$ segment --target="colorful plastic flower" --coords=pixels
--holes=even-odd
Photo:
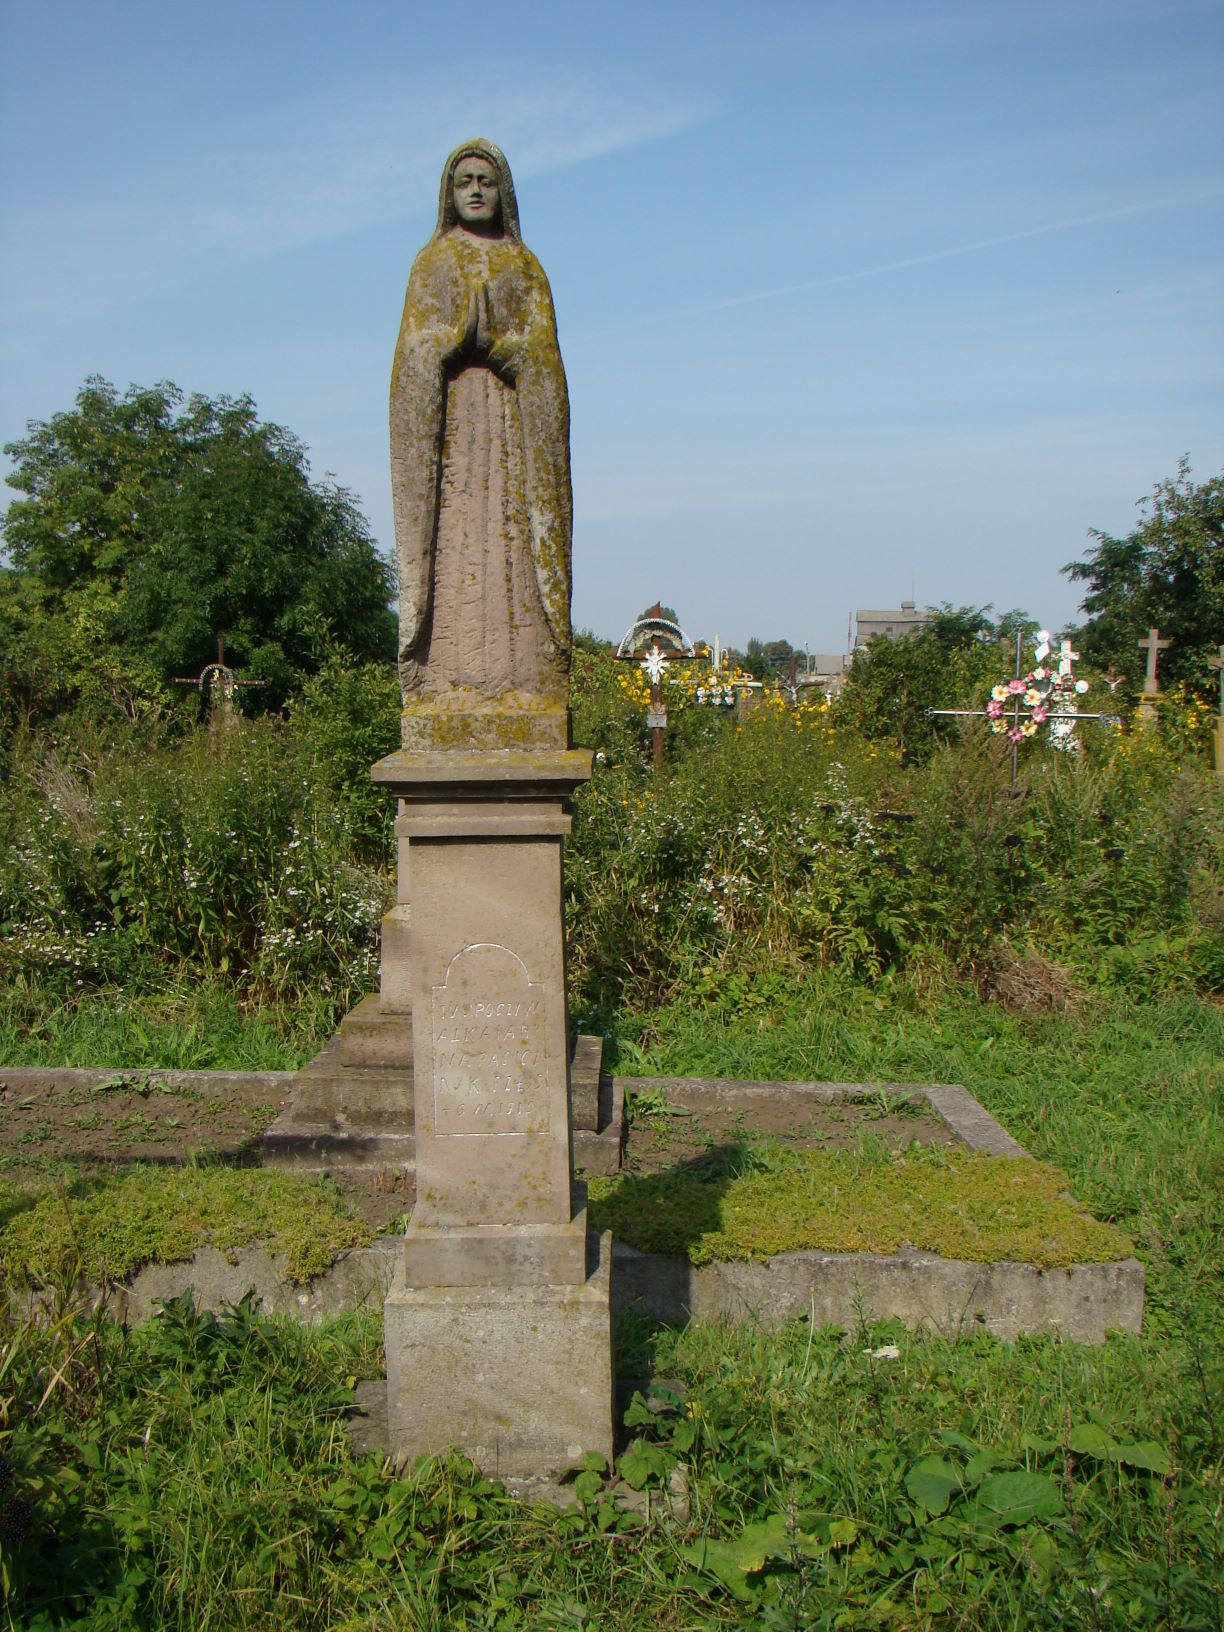
[[[1006,689],[1009,695],[1018,695],[1024,692],[1026,688],[1025,680],[1017,678],[1008,682]]]
[[[1009,695],[1009,687],[1005,684],[998,684],[992,688],[991,697],[993,701],[1000,702],[1005,701]]]
[[[997,719],[1002,715],[1003,709],[1002,701],[993,698],[986,704],[986,714],[989,719]]]

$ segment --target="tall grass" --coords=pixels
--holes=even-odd
[[[216,1318],[179,1299],[161,1319],[129,1332],[63,1300],[23,1321],[0,1295],[0,1581],[9,1626],[31,1629],[491,1628],[847,1628],[1224,1632],[1220,1281],[1224,810],[1220,784],[1161,732],[1090,737],[1077,759],[1034,750],[1015,791],[993,744],[965,738],[919,770],[828,718],[769,709],[742,723],[694,715],[662,777],[645,768],[642,732],[597,673],[576,713],[605,761],[584,794],[567,868],[567,913],[580,1018],[604,1023],[633,1072],[964,1083],[1036,1153],[1069,1170],[1080,1198],[1136,1239],[1150,1277],[1148,1330],[1089,1350],[1047,1339],[1004,1346],[984,1336],[913,1335],[863,1319],[857,1332],[624,1329],[622,1367],[674,1379],[678,1393],[632,1409],[619,1475],[653,1494],[649,1518],[615,1507],[604,1468],[581,1471],[574,1512],[523,1506],[455,1460],[398,1473],[350,1451],[341,1420],[354,1380],[380,1371],[377,1325],[362,1317],[315,1330],[261,1318],[247,1303]],[[9,985],[8,1056],[112,1065],[293,1064],[373,975],[386,820],[353,786],[384,736],[391,689],[371,676],[332,688],[368,745],[341,766],[326,724],[251,725],[223,739],[92,741],[65,729],[14,754],[0,802],[0,973]],[[986,1000],[1001,970],[1029,971],[1050,1011],[1017,1016]],[[664,1494],[677,1460],[690,1470],[687,1517]]]
[[[1087,1001],[1077,1018],[1007,1016],[966,988],[822,976],[746,1005],[671,1006],[619,1044],[636,1071],[965,1081],[1036,1152],[1072,1170],[1079,1193],[1137,1237],[1150,1279],[1147,1330],[1093,1349],[1042,1338],[1005,1345],[983,1335],[909,1334],[864,1312],[856,1332],[696,1327],[671,1332],[628,1321],[622,1335],[621,1374],[670,1378],[678,1393],[633,1411],[619,1465],[623,1479],[653,1492],[650,1521],[617,1510],[600,1468],[579,1475],[580,1507],[567,1514],[524,1507],[459,1462],[433,1462],[400,1478],[377,1458],[352,1456],[340,1421],[353,1379],[380,1371],[377,1323],[362,1316],[314,1331],[240,1310],[214,1320],[181,1301],[151,1325],[130,1332],[69,1310],[41,1324],[7,1322],[0,1337],[0,1451],[13,1471],[0,1495],[0,1542],[12,1626],[114,1628],[595,1628],[618,1632],[706,1627],[974,1629],[1083,1628],[1087,1632],[1212,1632],[1220,1625],[1224,1457],[1219,1300],[1221,1011],[1185,993],[1134,1005],[1111,993]],[[688,1468],[691,1512],[674,1514],[663,1491],[676,1461]]]
[[[247,1305],[214,1319],[179,1299],[160,1320],[131,1333],[83,1317],[5,1330],[3,1450],[9,1471],[0,1519],[0,1556],[11,1624],[32,1629],[292,1628],[693,1629],[700,1627],[986,1629],[1061,1627],[1182,1632],[1220,1624],[1218,1380],[1199,1351],[1123,1337],[1096,1351],[1040,1340],[1007,1347],[985,1338],[951,1340],[863,1322],[848,1342],[799,1322],[778,1333],[695,1327],[648,1338],[655,1369],[673,1380],[647,1409],[634,1407],[619,1470],[626,1483],[654,1492],[652,1518],[618,1509],[598,1466],[578,1476],[578,1510],[523,1506],[459,1461],[428,1462],[405,1476],[349,1451],[341,1421],[350,1378],[378,1367],[374,1325],[354,1318],[316,1331],[258,1317]],[[673,1511],[663,1488],[678,1459],[688,1468],[688,1514]]]
[[[110,743],[74,736],[28,744],[0,799],[0,975],[13,987],[48,987],[69,996],[105,985],[155,991],[184,976],[224,978],[250,1002],[273,1003],[321,992],[346,1005],[374,979],[386,881],[360,859],[342,806],[318,783],[304,741],[274,721],[257,721],[168,743],[134,734]]]
[[[0,1008],[0,1065],[195,1070],[295,1070],[318,1050],[318,1042],[335,1024],[340,1006],[332,993],[314,993],[295,1003],[254,1008],[244,1006],[234,985],[216,978],[194,982],[179,978],[162,991],[136,992],[121,986],[71,993],[43,987],[10,987]]]

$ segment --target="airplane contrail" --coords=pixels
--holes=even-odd
[[[1218,189],[1206,193],[1140,203],[1097,212],[1061,221],[1052,222],[872,267],[723,299],[696,308],[702,311],[714,311],[809,290],[877,276],[974,252],[1109,220],[1199,201],[1218,195]]]
[[[874,266],[710,301],[683,310],[660,314],[574,337],[577,342],[640,327],[645,323],[670,322],[676,318],[714,312],[821,288],[857,281],[1101,222],[1200,202],[1220,196],[1221,189],[1210,189],[1202,192],[1132,204],[1047,223]]]

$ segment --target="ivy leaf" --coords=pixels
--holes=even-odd
[[[691,1450],[696,1440],[698,1431],[698,1424],[695,1418],[684,1418],[677,1422],[673,1430],[672,1437],[673,1444],[676,1450],[682,1453]]]
[[[646,1425],[653,1426],[657,1423],[657,1414],[651,1410],[646,1400],[640,1391],[635,1391],[630,1404],[624,1414],[623,1422],[626,1427],[642,1426]]]

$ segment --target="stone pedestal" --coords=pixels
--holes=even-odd
[[[593,1237],[591,1273],[579,1284],[552,1285],[513,1282],[475,1286],[410,1286],[404,1273],[411,1252],[405,1254],[384,1306],[388,1435],[392,1454],[404,1460],[457,1447],[490,1476],[523,1479],[553,1475],[578,1464],[586,1450],[612,1457],[612,1395],[610,1295],[611,1236]]]
[[[496,751],[404,752],[387,756],[372,774],[400,798],[399,834],[407,968],[383,973],[384,986],[410,992],[415,1114],[416,1203],[386,1314],[389,1448],[402,1460],[457,1444],[489,1472],[528,1478],[558,1472],[576,1447],[611,1454],[611,1389],[608,1284],[610,1256],[588,1242],[584,1195],[572,1179],[562,900],[562,842],[570,827],[569,796],[590,773],[590,754],[561,748],[526,751],[518,747]]]

